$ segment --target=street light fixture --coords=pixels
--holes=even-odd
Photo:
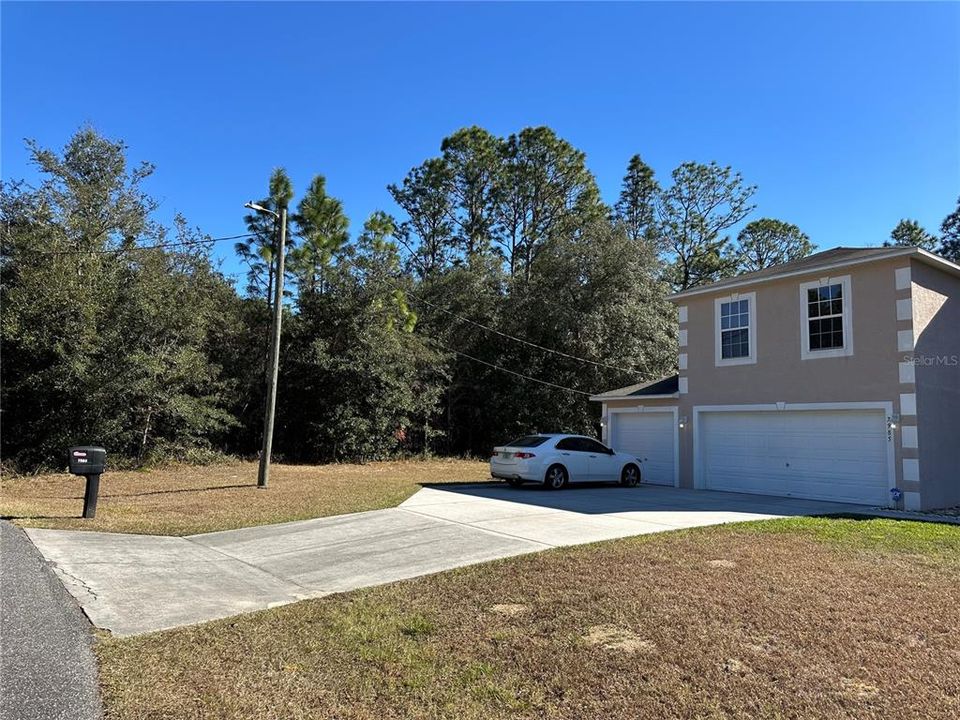
[[[271,350],[269,374],[267,378],[267,402],[265,410],[263,441],[259,464],[257,486],[265,489],[268,485],[271,458],[277,387],[281,329],[287,208],[282,206],[279,213],[250,201],[243,206],[249,209],[271,215],[277,220],[279,238],[274,289],[273,312],[271,331]]]
[[[250,201],[246,203],[245,202],[244,207],[255,211],[269,214],[273,216],[277,219],[281,218],[279,214],[267,208],[257,204],[252,201]]]

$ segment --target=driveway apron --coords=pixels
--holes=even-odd
[[[573,487],[556,493],[530,487],[516,489],[489,484],[424,487],[397,508],[183,537],[172,537],[32,529],[27,532],[94,624],[118,635],[132,635],[202,622],[338,592],[400,580],[482,562],[558,547],[704,525],[797,515],[845,512],[851,506],[788,499],[653,487]]]

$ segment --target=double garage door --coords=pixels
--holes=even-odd
[[[699,413],[699,485],[707,489],[879,505],[886,505],[889,500],[888,440],[885,413],[872,410],[811,410],[805,411],[705,412]]]

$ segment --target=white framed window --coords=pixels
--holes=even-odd
[[[732,295],[715,299],[715,362],[716,366],[749,364],[756,363],[756,294],[752,292]]]
[[[848,356],[853,354],[852,317],[852,302],[850,284],[850,275],[832,278],[825,278],[800,284],[801,324],[801,359],[809,359]]]

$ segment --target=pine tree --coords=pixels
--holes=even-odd
[[[738,268],[739,272],[751,272],[805,257],[813,252],[816,248],[810,241],[808,236],[795,225],[771,218],[764,218],[748,223],[740,232],[737,238]]]
[[[910,247],[918,247],[931,252],[935,251],[937,244],[937,238],[928,232],[916,220],[902,219],[891,232],[890,240],[883,243],[885,247],[901,246]]]
[[[941,256],[956,263],[960,264],[960,198],[958,198],[957,208],[944,219],[940,227],[941,234],[940,245],[938,252]]]
[[[725,232],[745,218],[756,207],[749,202],[757,187],[745,185],[741,174],[714,162],[703,164],[686,162],[672,172],[672,186],[663,192],[658,208],[659,231],[670,262],[667,271],[667,277],[675,290],[680,291],[730,275],[736,270],[737,256]]]
[[[634,241],[645,241],[652,246],[657,246],[656,205],[660,190],[652,169],[641,159],[640,155],[633,155],[628,164],[627,173],[624,177],[619,198],[614,207],[613,219],[622,225],[629,238]]]

